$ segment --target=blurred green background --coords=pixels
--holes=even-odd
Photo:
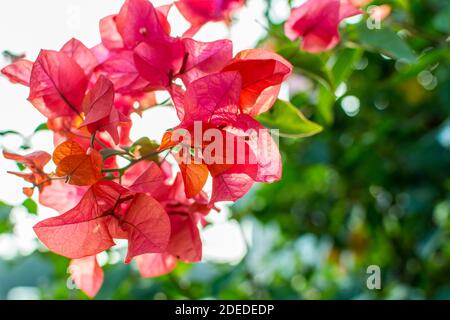
[[[134,266],[119,264],[105,264],[105,281],[97,299],[197,299],[201,298],[246,299],[450,299],[450,51],[449,47],[450,7],[447,0],[399,1],[374,1],[373,4],[391,4],[393,11],[377,31],[367,29],[367,16],[342,28],[342,42],[335,50],[319,55],[304,54],[282,35],[282,26],[270,20],[270,5],[267,12],[268,35],[259,42],[262,47],[269,47],[289,58],[296,68],[296,74],[290,81],[291,103],[308,118],[324,127],[323,131],[311,137],[299,138],[279,138],[283,159],[283,180],[277,183],[257,186],[244,198],[233,205],[231,218],[238,221],[247,237],[248,253],[238,264],[201,263],[194,265],[180,264],[173,273],[156,279],[142,279]],[[0,299],[31,296],[46,299],[86,299],[81,291],[68,289],[68,260],[50,253],[36,251],[29,255],[0,261]],[[381,290],[368,290],[366,268],[377,264],[381,270]],[[0,233],[11,233],[15,227],[8,215],[12,207],[0,202]],[[288,114],[274,110],[272,116],[286,124],[286,133],[308,134],[308,126],[289,125]],[[32,202],[25,204],[32,215],[36,211]],[[270,112],[260,120],[270,124]]]

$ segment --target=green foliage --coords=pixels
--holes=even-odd
[[[355,41],[365,47],[372,51],[377,51],[393,58],[405,61],[409,63],[414,63],[416,60],[416,56],[407,43],[393,30],[387,27],[383,27],[380,29],[369,29],[364,24],[360,24],[356,34]]]
[[[291,45],[278,51],[278,53],[286,59],[289,60],[296,70],[318,81],[329,90],[333,91],[335,87],[334,79],[333,78],[325,64],[325,62],[320,56],[300,51],[298,45],[294,46]]]
[[[146,156],[151,155],[146,159],[154,161],[158,161],[158,156],[159,155],[155,154],[159,147],[159,144],[154,141],[151,140],[147,137],[142,137],[135,142],[130,149],[130,152],[134,152],[138,151],[140,155],[145,157]]]
[[[38,207],[35,201],[30,198],[27,198],[22,204],[27,210],[30,214],[32,214],[36,215],[38,211]]]
[[[34,133],[41,132],[39,131],[44,131],[48,130],[48,128],[47,123],[41,123],[40,125],[35,128]]]
[[[282,136],[296,138],[306,137],[314,135],[322,131],[322,127],[319,125],[309,120],[294,106],[290,103],[282,100],[277,100],[272,108],[267,112],[257,117],[257,119],[268,128],[279,129],[279,134]]]
[[[8,233],[11,232],[13,227],[9,218],[9,216],[10,212],[13,207],[4,203],[0,201],[0,235],[4,233]]]

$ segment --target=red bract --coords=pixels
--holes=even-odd
[[[166,5],[155,8],[147,1],[135,1],[126,1],[118,15],[110,15],[100,20],[100,32],[103,45],[109,50],[120,49],[126,47],[122,37],[127,37],[127,47],[132,48],[148,36],[156,35],[161,35],[164,33],[169,34],[171,27],[167,20],[167,16],[172,5]],[[149,35],[147,32],[148,28],[154,32]],[[139,16],[144,12],[148,17]]]
[[[20,163],[29,168],[32,172],[37,173],[42,173],[45,165],[50,161],[51,157],[47,152],[40,151],[34,152],[30,154],[22,156],[23,155],[14,154],[9,152],[3,151],[3,156],[7,159],[14,160]]]
[[[61,49],[60,51],[66,54],[70,57],[75,60],[75,61],[85,72],[86,76],[90,76],[90,75],[94,69],[98,64],[98,62],[94,54],[83,44],[78,40],[73,38],[66,43]]]
[[[122,37],[118,31],[114,15],[110,15],[100,20],[100,32],[102,43],[106,48],[110,50],[119,49],[124,47],[124,45]]]
[[[193,40],[186,37],[183,41],[186,49],[187,56],[182,73],[180,76],[186,85],[195,80],[203,76],[220,71],[232,57],[232,42],[228,40],[220,40],[206,43]]]
[[[187,128],[195,121],[200,121],[219,125],[226,121],[234,120],[237,115],[239,108],[239,102],[240,90],[242,83],[241,77],[238,72],[225,72],[211,75],[202,78],[190,84],[187,89],[184,100],[184,108],[185,116],[180,126]]]
[[[142,277],[150,278],[151,277],[157,277],[168,273],[172,271],[176,267],[177,261],[176,257],[167,253],[160,254],[155,253],[151,254],[147,254],[141,255],[135,258],[139,271]]]
[[[139,193],[134,198],[128,209],[127,213],[123,218],[123,223],[124,228],[128,233],[128,252],[125,261],[126,263],[130,262],[133,257],[147,253],[157,252],[156,253],[165,251],[168,244],[170,232],[170,223],[167,214],[162,206],[153,198],[145,194]]]
[[[61,180],[53,180],[50,184],[43,188],[39,195],[39,200],[40,204],[53,209],[60,213],[63,213],[71,209],[77,205],[87,190],[87,187],[76,186],[68,184]]]
[[[160,189],[164,182],[165,177],[162,171],[157,164],[153,163],[147,163],[143,165],[147,168],[143,172],[141,171],[139,176],[130,184],[129,189],[134,192],[138,192],[151,194],[153,197],[157,197],[164,191]]]
[[[81,258],[97,254],[115,245],[108,229],[109,222],[116,213],[117,207],[123,199],[129,200],[129,191],[114,182],[106,181],[100,181],[89,189],[85,194],[77,206],[62,215],[52,218],[46,219],[33,227],[39,239],[52,251],[72,259]]]
[[[29,101],[45,116],[50,119],[63,116],[71,116],[80,114],[82,110],[81,106],[87,86],[88,80],[83,70],[74,60],[64,53],[54,51],[42,50],[32,68],[30,83],[30,90]]]
[[[114,90],[112,82],[103,76],[100,76],[93,88],[88,93],[85,97],[83,103],[83,108],[86,116],[82,126],[86,126],[91,134],[95,133],[99,130],[108,132],[117,145],[119,142],[118,126],[121,124],[129,121],[130,120],[114,107]]]
[[[18,176],[24,179],[24,180],[33,184],[33,188],[23,188],[24,193],[29,197],[31,197],[35,186],[41,188],[50,182],[48,176],[44,171],[45,165],[50,161],[51,157],[47,152],[40,151],[34,152],[30,154],[24,156],[3,151],[3,155],[6,159],[13,160],[22,164],[28,168],[32,173],[20,172],[14,172],[8,171],[8,173]]]
[[[339,43],[340,38],[338,29],[341,21],[346,18],[362,13],[359,9],[350,4],[346,1],[340,0],[310,0],[297,8],[293,9],[290,16],[285,25],[285,34],[292,40],[302,37],[303,40],[301,46],[302,50],[313,53],[317,53],[332,49]]]
[[[149,82],[149,87],[154,90],[159,89],[164,89],[170,86],[174,75],[178,73],[182,67],[184,55],[185,53],[183,45],[180,39],[164,39],[163,37],[162,41],[154,40],[140,43],[134,50],[134,61],[137,69],[142,77]]]
[[[139,42],[147,41],[152,41],[163,39],[167,37],[166,32],[159,19],[158,13],[153,6],[148,0],[126,0],[119,13],[115,18],[117,30],[122,37],[125,47],[133,49]]]
[[[250,49],[239,52],[234,59],[227,64],[223,71],[238,71],[242,79],[242,89],[239,104],[242,112],[255,116],[267,111],[271,108],[277,98],[280,89],[281,83],[289,77],[292,71],[292,65],[286,60],[277,54],[261,49]]]
[[[25,59],[20,59],[5,67],[0,72],[7,77],[12,83],[18,83],[29,87],[29,83],[31,75],[31,71],[33,66],[33,62]]]
[[[187,37],[191,37],[206,23],[212,21],[222,21],[229,22],[231,18],[231,13],[244,5],[245,0],[206,0],[202,1],[194,0],[179,0],[175,2],[178,9],[181,13],[191,24],[190,29],[183,35]]]
[[[73,280],[77,287],[87,294],[91,298],[97,294],[101,287],[103,282],[104,276],[103,270],[99,265],[96,256],[89,256],[84,258],[76,259],[71,260],[69,267],[69,271]]]
[[[187,198],[182,178],[179,173],[173,183],[168,189],[166,193],[160,200],[169,215],[171,224],[171,235],[167,249],[167,253],[185,262],[195,262],[200,260],[202,255],[202,248],[200,236],[197,224],[203,221],[204,216],[210,211],[206,194],[201,192],[196,196],[192,198]]]
[[[102,63],[97,69],[99,73],[107,76],[110,81],[112,81],[117,92],[127,94],[136,92],[144,89],[149,85],[148,81],[141,77],[134,63],[134,55],[133,51],[122,50],[124,51],[121,51],[110,53],[107,60]]]
[[[130,261],[134,256],[146,253],[159,252],[164,252],[167,246],[170,232],[170,226],[168,217],[162,206],[150,196],[140,193],[134,194],[114,182],[108,181],[99,181],[87,191],[77,206],[62,215],[42,221],[36,225],[34,229],[39,239],[51,250],[61,255],[74,259],[81,258],[99,253],[114,245],[113,238],[119,238],[126,237],[129,241],[129,247],[126,262]]]

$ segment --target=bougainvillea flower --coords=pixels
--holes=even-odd
[[[115,182],[103,180],[96,183],[87,191],[77,206],[62,215],[44,220],[35,225],[34,229],[38,237],[49,249],[58,254],[74,259],[81,258],[97,254],[109,248],[114,245],[113,237],[118,238],[126,237],[128,241],[128,252],[125,262],[128,262],[135,256],[147,253],[159,253],[165,251],[169,240],[170,230],[170,224],[169,219],[164,209],[156,200],[149,196],[141,193],[133,194]]]
[[[197,262],[201,260],[202,254],[202,244],[198,228],[195,220],[190,215],[174,214],[170,214],[171,232],[172,235],[168,247],[168,252],[169,252],[179,259],[186,262]]]
[[[181,174],[178,174],[173,183],[169,188],[163,197],[159,199],[169,215],[171,224],[171,235],[167,249],[167,253],[176,257],[185,262],[195,262],[201,260],[202,252],[202,248],[200,234],[197,226],[199,222],[203,222],[204,216],[210,212],[211,208],[208,204],[208,199],[206,194],[202,192],[191,198],[187,198],[185,188]]]
[[[232,59],[232,50],[233,52],[232,42],[228,40],[220,40],[212,42],[200,42],[186,37],[183,41],[187,55],[187,58],[184,65],[184,68],[181,73],[180,77],[186,85],[193,81],[206,75],[218,72],[226,65],[226,63]]]
[[[104,61],[97,69],[97,73],[106,75],[108,78],[114,85],[115,90],[120,93],[132,93],[145,88],[149,85],[148,81],[141,77],[134,63],[134,55],[133,51],[122,50],[111,54],[106,61]]]
[[[178,9],[187,21],[191,23],[191,26],[189,30],[185,32],[184,37],[191,37],[206,23],[212,21],[223,21],[228,22],[231,18],[231,13],[244,5],[245,0],[205,0],[201,1],[195,0],[179,0],[175,2]]]
[[[237,71],[226,72],[218,73],[201,78],[191,83],[188,87],[185,94],[184,103],[185,116],[180,126],[187,127],[195,121],[201,121],[206,123],[219,124],[236,118],[239,108],[239,100],[242,83],[241,76]]]
[[[62,47],[60,51],[66,54],[73,59],[74,59],[77,64],[84,70],[85,74],[89,77],[94,69],[99,64],[94,54],[82,43],[78,39],[72,38]]]
[[[55,146],[62,144],[68,140],[72,140],[79,144],[84,150],[88,150],[91,148],[100,151],[105,148],[110,149],[114,148],[115,144],[108,132],[98,131],[93,142],[92,136],[89,132],[86,127],[79,128],[83,120],[81,117],[61,117],[47,121],[47,125],[49,130],[53,131],[53,142]],[[129,133],[129,126],[127,122],[119,127],[120,143],[126,145],[130,144]],[[110,157],[104,160],[103,165],[104,169],[118,167],[114,157]]]
[[[250,188],[254,182],[273,182],[281,179],[281,159],[278,148],[272,138],[270,132],[249,115],[243,113],[239,106],[241,95],[242,82],[240,72],[234,71],[229,71],[206,76],[191,83],[187,88],[183,103],[185,115],[182,122],[176,129],[183,129],[192,134],[192,127],[195,121],[200,122],[204,125],[203,131],[212,128],[218,129],[225,144],[214,152],[219,154],[214,157],[224,161],[217,163],[212,163],[205,158],[209,142],[202,141],[202,146],[190,145],[195,148],[202,147],[203,162],[197,163],[178,161],[186,189],[186,197],[192,197],[199,193],[206,182],[209,172],[213,178],[213,191],[211,199],[211,204],[216,201],[235,200],[243,196]],[[172,135],[174,131],[168,131],[163,138],[160,148],[170,148],[178,143]],[[231,164],[225,161],[229,147],[233,148],[233,157]],[[226,139],[233,139],[233,144],[227,144]],[[238,145],[243,145],[245,149],[238,151]]]
[[[235,123],[231,123],[228,127],[224,128],[227,133],[245,141],[245,155],[244,162],[235,162],[236,164],[230,166],[218,165],[213,166],[209,165],[210,172],[213,178],[213,186],[210,203],[212,204],[219,201],[234,201],[245,195],[250,189],[255,182],[260,182],[271,183],[281,179],[282,169],[281,157],[278,147],[273,139],[269,130],[265,128],[253,118],[245,114],[239,114]],[[238,147],[234,146],[235,150]]]
[[[105,17],[101,22],[100,27],[103,45],[106,49],[106,54],[103,49],[102,65],[97,70],[107,75],[114,84],[117,91],[121,93],[133,93],[137,90],[146,89],[164,89],[169,86],[173,76],[181,69],[185,52],[181,39],[173,38],[168,35],[169,27],[166,17],[171,6],[163,6],[155,9],[148,0],[127,0],[122,7],[118,15]]]
[[[281,178],[281,158],[278,149],[269,132],[253,118],[270,109],[277,97],[281,84],[293,71],[290,63],[273,53],[259,49],[242,51],[232,58],[232,43],[228,40],[201,42],[186,37],[209,21],[229,21],[233,10],[243,5],[244,0],[179,0],[175,4],[192,26],[182,38],[171,37],[167,17],[171,5],[156,8],[147,0],[126,0],[119,13],[100,20],[101,43],[89,49],[76,39],[71,39],[58,51],[41,50],[36,62],[20,59],[3,69],[2,73],[10,80],[30,87],[29,101],[47,118],[47,127],[53,133],[55,173],[45,174],[44,167],[51,157],[44,152],[23,156],[5,153],[5,157],[22,163],[32,171],[15,173],[33,184],[32,188],[23,188],[28,197],[39,186],[39,203],[58,211],[61,215],[39,222],[34,228],[39,239],[53,252],[71,258],[70,271],[77,286],[92,298],[97,293],[103,281],[103,273],[96,258],[97,254],[114,246],[114,239],[129,240],[125,263],[135,260],[143,277],[159,276],[174,269],[178,261],[195,262],[202,259],[201,227],[208,223],[206,217],[218,201],[237,200],[246,194],[255,182],[273,182]],[[180,121],[179,125],[165,134],[160,146],[145,138],[133,142],[129,137],[132,113],[140,114],[157,103],[155,90],[164,90],[169,93]],[[308,35],[303,35],[305,44],[330,26],[314,16],[320,10],[316,8],[303,15],[320,23],[307,27]],[[190,159],[189,163],[179,161],[179,172],[174,173],[170,164],[158,154],[169,148],[177,160]],[[350,16],[352,5],[339,3],[335,29],[342,17]],[[179,129],[195,138],[187,144],[172,140],[173,134]],[[209,177],[212,181],[212,193],[210,197],[203,190]],[[195,136],[198,122],[202,138],[198,146]],[[121,167],[118,156],[129,159],[130,163]],[[216,147],[215,137],[224,139],[225,144]],[[210,128],[216,133],[207,140],[206,136]],[[316,0],[321,4],[338,1]]]
[[[112,82],[103,76],[100,76],[94,86],[85,97],[83,101],[83,109],[86,116],[82,126],[86,126],[91,134],[92,134],[98,131],[105,131],[109,133],[115,143],[118,144],[119,142],[118,126],[123,123],[129,122],[129,119],[114,107],[114,88]]]
[[[176,257],[170,254],[166,253],[159,254],[157,253],[151,253],[138,256],[133,259],[137,262],[138,269],[142,277],[148,278],[161,276],[170,272],[176,267],[177,261]]]
[[[255,182],[249,173],[243,172],[243,170],[238,170],[233,168],[220,175],[216,176],[213,180],[213,188],[211,198],[211,203],[222,201],[234,201],[244,196],[248,192]]]
[[[49,249],[58,254],[74,259],[81,258],[97,254],[115,245],[108,229],[108,222],[114,213],[113,209],[122,198],[129,196],[128,190],[110,181],[100,181],[89,189],[76,207],[61,215],[44,220],[35,225],[34,229],[38,237]]]
[[[183,104],[185,114],[183,120],[177,129],[184,128],[191,132],[194,121],[200,121],[206,124],[210,124],[220,126],[225,122],[233,121],[237,115],[239,109],[238,104],[241,85],[240,76],[238,72],[223,72],[201,78],[191,83],[188,87],[185,94]],[[207,180],[208,174],[208,169],[206,165],[202,163],[180,163],[180,168],[186,188],[186,194],[189,198],[195,196],[201,191]],[[164,149],[173,146],[173,142],[169,132],[164,138],[160,148]]]
[[[256,116],[270,109],[276,100],[282,83],[289,77],[292,72],[292,65],[286,60],[277,54],[261,49],[250,49],[239,52],[234,58],[230,60],[232,48],[227,42],[200,43],[191,39],[184,39],[188,56],[186,63],[180,75],[187,87],[191,82],[203,76],[217,72],[235,71],[239,73],[242,79],[239,105],[241,112]],[[184,118],[184,92],[179,86],[173,85],[170,89],[171,96],[177,111],[177,114],[181,120]]]
[[[118,31],[115,20],[115,15],[111,15],[101,19],[99,24],[102,43],[105,47],[110,50],[119,49],[124,47],[124,45],[122,37]]]
[[[66,54],[61,52],[42,50],[33,66],[30,81],[30,90],[29,101],[45,116],[50,119],[63,116],[68,116],[79,115],[82,110],[82,101],[84,97],[88,82],[87,78],[82,68],[75,61]]]
[[[162,39],[162,41],[154,40],[140,43],[134,50],[134,61],[137,69],[142,77],[149,82],[149,86],[154,90],[159,89],[164,89],[170,86],[174,75],[176,75],[180,70],[182,66],[185,54],[184,46],[181,40],[172,38],[170,39]]]
[[[242,87],[239,105],[243,113],[247,113],[254,117],[270,109],[277,98],[282,82],[286,80],[290,75],[292,71],[292,65],[286,60],[280,56],[272,52],[261,49],[250,49],[239,52],[232,61],[230,61],[222,71],[238,71],[242,79]]]
[[[104,279],[104,273],[98,262],[95,255],[77,259],[71,260],[69,267],[69,271],[74,282],[80,290],[86,293],[89,297],[93,297],[97,294],[101,287]]]
[[[20,59],[5,67],[0,72],[8,78],[10,82],[14,83],[18,83],[29,87],[29,83],[31,75],[31,71],[33,66],[33,62],[25,59]]]
[[[99,152],[94,149],[88,149],[88,151],[84,150],[82,146],[73,140],[69,140],[57,146],[53,154],[53,160],[57,167],[56,170],[56,175],[60,177],[66,177],[68,183],[81,186],[94,184],[97,181],[102,178],[101,168],[102,169],[103,160]]]
[[[30,154],[24,156],[16,154],[3,151],[3,155],[6,159],[13,160],[22,164],[28,168],[32,173],[20,172],[14,172],[8,171],[8,173],[18,176],[22,178],[26,181],[31,183],[35,186],[42,187],[49,181],[48,175],[44,172],[44,168],[46,164],[50,161],[51,157],[47,152],[41,151],[37,151]],[[33,193],[33,188],[24,188],[24,192],[29,198]]]
[[[339,30],[339,23],[344,19],[362,13],[358,8],[345,1],[337,0],[309,0],[297,8],[293,9],[290,16],[285,25],[285,33],[289,39],[294,40],[301,37],[303,40],[301,46],[302,50],[313,53],[317,53],[332,49],[339,43],[340,39]]]
[[[250,149],[250,154],[255,156],[257,171],[254,180],[260,182],[265,182],[270,183],[281,179],[282,171],[282,164],[278,146],[273,139],[269,131],[257,121],[248,115],[244,114],[240,114],[236,122],[230,130],[237,135],[245,136],[245,140]]]
[[[27,167],[34,172],[42,172],[45,165],[50,161],[51,157],[47,152],[41,151],[34,152],[30,154],[26,155],[20,155],[4,151],[3,150],[3,155],[6,159],[13,160],[22,164]]]
[[[139,192],[134,198],[128,209],[126,214],[123,218],[123,224],[124,228],[128,233],[128,250],[125,263],[129,263],[133,257],[147,253],[157,253],[164,252],[168,244],[170,233],[169,229],[170,223],[166,212],[159,202],[147,195]]]
[[[121,49],[125,47],[125,45],[116,23],[116,19],[117,15],[110,15],[100,20],[100,32],[103,46],[109,50]],[[139,13],[139,8],[135,9],[132,7],[146,7],[149,13],[149,16],[153,17],[152,8],[142,2],[134,1],[126,4],[126,12],[122,10],[122,16],[118,19],[123,21],[128,20],[137,20],[135,15]],[[171,27],[167,20],[167,16],[173,4],[159,6],[155,8],[161,29],[157,28],[158,34],[162,29],[166,34],[170,34]],[[145,24],[135,24],[141,32],[144,32],[147,22],[144,20],[140,20]],[[125,29],[121,29],[121,33],[125,33]],[[155,20],[152,21],[156,24]]]
[[[123,40],[125,47],[131,49],[135,48],[138,44],[142,42],[159,40],[168,37],[164,27],[160,22],[158,12],[148,0],[127,0],[122,7],[115,19],[117,29]]]
[[[157,164],[153,162],[146,162],[148,163],[141,162],[147,168],[142,171],[140,171],[140,175],[132,182],[128,188],[133,192],[148,193],[154,197],[158,197],[162,191],[161,187],[164,182],[166,178],[163,172]]]

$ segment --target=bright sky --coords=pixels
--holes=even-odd
[[[59,49],[65,42],[74,36],[90,48],[100,42],[98,23],[101,17],[118,12],[124,1],[120,0],[16,0],[0,2],[0,51],[7,50],[17,54],[24,52],[31,61],[36,58],[40,49]],[[265,31],[261,24],[264,20],[263,16],[266,0],[249,0],[246,7],[238,12],[236,16],[237,22],[228,30],[223,23],[210,23],[203,28],[195,38],[202,41],[209,41],[225,38],[233,40],[235,53],[241,50],[253,47],[258,39],[264,35]],[[18,85],[12,85],[4,78],[0,76],[0,131],[12,129],[29,136],[39,124],[45,122],[45,118],[27,101],[28,88]],[[238,225],[235,221],[228,221],[229,210],[225,209],[219,214],[214,214],[214,224],[204,231],[204,260],[237,263],[244,255],[246,251],[244,241]],[[31,227],[36,221],[55,214],[51,209],[39,207],[39,217],[32,217],[21,208],[13,209],[12,219],[16,222],[15,235],[0,235],[0,257],[11,258],[18,254],[30,254],[36,247],[36,240]],[[159,140],[165,130],[176,125],[178,121],[174,112],[168,109],[154,109],[147,112],[143,118],[133,117],[134,128],[131,134],[133,139],[146,136]],[[22,193],[23,181],[5,172],[9,170],[17,170],[15,164],[0,157],[0,200],[15,205],[22,203],[25,197]],[[31,142],[34,150],[44,150],[50,152],[53,147],[51,134],[47,132],[39,132]],[[187,28],[189,23],[173,8],[169,17],[173,35],[181,35]],[[20,141],[16,136],[0,137],[0,146],[12,151],[17,151]],[[283,20],[289,12],[285,1],[275,1],[273,18]],[[155,6],[166,4],[172,2],[165,0],[151,0]],[[7,61],[1,56],[0,67],[6,66]]]

